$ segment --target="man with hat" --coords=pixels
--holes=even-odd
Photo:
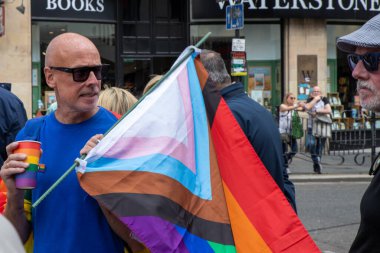
[[[343,51],[349,53],[347,58],[349,66],[352,72],[352,76],[357,80],[357,90],[360,97],[361,105],[363,108],[377,112],[380,112],[380,72],[379,68],[380,56],[380,13],[367,22],[357,30],[347,35],[340,37],[337,42],[337,47]],[[378,233],[380,229],[380,174],[375,172],[372,181],[363,196],[360,207],[361,215],[361,223],[356,237],[351,247],[350,252],[380,252],[380,241],[378,238]]]

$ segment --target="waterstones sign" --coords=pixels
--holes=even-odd
[[[225,1],[221,0],[192,0],[192,21],[203,20],[221,20],[225,18],[225,10],[226,6],[235,4],[235,2],[243,2],[245,11],[244,10],[245,19],[260,18],[311,18],[334,19],[367,20],[380,13],[380,0],[244,0],[240,1],[230,0]]]
[[[85,20],[110,21],[116,21],[116,4],[114,0],[44,0],[42,1],[31,1],[32,5],[32,18],[35,19],[67,20],[76,20],[80,21]]]

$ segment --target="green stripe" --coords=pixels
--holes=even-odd
[[[26,169],[26,171],[33,171],[37,172],[39,167],[38,165],[34,164],[29,164],[29,165]]]
[[[229,253],[236,253],[236,247],[231,245],[225,245],[209,241],[208,242],[209,244],[214,251],[215,252],[220,253],[218,252]]]

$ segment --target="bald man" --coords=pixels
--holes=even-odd
[[[54,89],[58,105],[57,110],[41,119],[35,119],[29,120],[17,136],[15,140],[31,139],[30,129],[38,129],[33,139],[41,141],[43,153],[40,162],[46,165],[46,173],[37,175],[37,187],[32,192],[32,204],[70,167],[79,155],[80,150],[92,136],[106,132],[117,120],[113,114],[103,108],[97,106],[102,77],[106,72],[107,66],[102,65],[99,52],[94,44],[88,39],[78,34],[70,33],[64,33],[54,38],[50,43],[46,51],[44,72],[47,84],[50,88]],[[119,252],[123,252],[123,241],[114,233],[97,202],[81,189],[74,171],[37,207],[32,210],[32,222],[28,221],[24,213],[24,190],[16,189],[14,175],[24,172],[28,164],[24,162],[25,154],[11,154],[19,143],[15,142],[7,146],[8,159],[3,164],[0,174],[8,189],[8,201],[4,215],[12,222],[24,242],[28,239],[32,230],[34,235],[34,252],[42,253],[47,252]]]

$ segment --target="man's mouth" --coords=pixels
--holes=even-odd
[[[91,97],[98,96],[98,93],[84,93],[79,96],[83,97]]]

